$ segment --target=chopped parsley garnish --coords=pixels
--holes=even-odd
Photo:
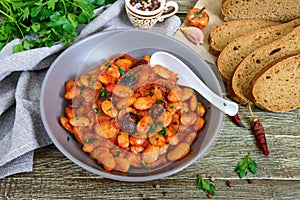
[[[83,92],[83,88],[80,88],[80,95],[83,95],[84,91]]]
[[[155,132],[157,127],[159,126],[162,127],[162,131],[161,129],[157,134],[159,135],[168,136],[166,132],[166,130],[163,123],[159,122],[158,123],[154,124],[156,123],[150,125],[150,129],[149,131],[150,133],[154,133]]]
[[[137,80],[138,77],[137,74],[138,76],[137,72],[134,72],[133,75],[129,72],[125,73],[125,77],[124,75],[121,81],[121,83],[129,87],[135,84]]]
[[[156,129],[156,124],[151,124],[150,127],[150,131],[149,129],[150,133],[154,133]]]
[[[123,76],[125,72],[124,69],[119,66],[118,65],[118,69],[121,75],[122,76]]]
[[[158,135],[168,136],[168,133],[167,135],[166,130],[164,126],[162,126],[162,130],[158,132]]]
[[[159,122],[158,121],[157,126],[159,126],[163,127],[165,125],[161,122]]]
[[[143,159],[141,162],[144,168],[150,169],[147,165],[145,161]]]
[[[162,104],[163,102],[163,101],[160,97],[157,101],[157,104]]]
[[[116,156],[120,156],[121,152],[122,151],[116,151]]]
[[[101,89],[97,90],[100,92],[100,96],[105,96],[107,97],[111,94],[106,90],[105,86],[101,86]]]
[[[102,116],[102,113],[99,109],[95,108],[94,107],[94,112],[100,116],[101,114]]]
[[[92,89],[94,89],[94,84],[98,81],[96,80],[98,79],[94,78],[91,83],[89,87]]]
[[[86,141],[87,144],[89,144],[96,141],[96,138],[94,137],[90,137],[92,138],[87,138]]]
[[[104,65],[108,68],[112,65],[110,64],[112,63],[108,62]]]

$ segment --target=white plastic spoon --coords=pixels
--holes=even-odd
[[[151,56],[150,63],[152,65],[159,64],[165,67],[178,74],[179,78],[178,83],[192,88],[202,95],[204,98],[221,111],[228,115],[233,116],[238,113],[238,105],[235,103],[231,101],[225,99],[217,95],[206,86],[193,72],[193,71],[180,60],[176,57],[166,52],[156,52]]]

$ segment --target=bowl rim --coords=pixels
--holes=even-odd
[[[104,35],[111,35],[103,41],[110,38],[113,35],[121,34],[127,31],[131,31],[136,32],[143,34],[148,34],[153,35],[156,37],[161,37],[165,39],[170,40],[185,48],[189,49],[189,53],[190,53],[197,57],[204,62],[204,60],[194,51],[191,48],[177,40],[169,36],[154,32],[144,30],[130,29],[128,30],[113,30],[101,32],[97,33],[86,38],[74,44],[69,47],[59,55],[51,65],[47,72],[42,85],[40,107],[42,120],[45,128],[49,136],[57,148],[69,159],[80,167],[85,169],[95,174],[102,176],[102,177],[120,181],[131,182],[141,182],[154,180],[163,178],[174,174],[193,164],[193,163],[207,152],[209,148],[211,148],[217,137],[220,132],[223,123],[224,114],[220,111],[220,117],[216,120],[218,120],[217,126],[214,129],[216,133],[208,142],[205,148],[201,149],[201,154],[199,153],[188,161],[174,169],[161,173],[143,176],[127,176],[115,174],[105,171],[98,170],[94,168],[79,160],[69,152],[60,143],[54,136],[50,128],[46,118],[45,107],[43,99],[46,91],[45,88],[50,75],[54,68],[57,63],[62,58],[71,51],[75,49],[80,45],[94,38],[100,37]],[[222,91],[222,87],[219,81],[216,87],[219,91],[216,93],[219,95],[223,95]],[[207,69],[212,71],[212,75],[216,76],[214,71],[207,64]]]

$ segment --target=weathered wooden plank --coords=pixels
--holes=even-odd
[[[206,198],[206,194],[196,188],[197,180],[195,173],[187,174],[185,179],[164,179],[157,181],[153,181],[138,183],[128,183],[109,180],[95,176],[91,177],[77,177],[74,172],[74,176],[57,177],[55,174],[52,178],[42,176],[38,177],[8,178],[0,182],[0,199],[34,199],[38,198],[43,199],[126,199],[142,199],[143,195],[150,199],[202,199]],[[214,199],[296,199],[300,194],[300,181],[255,180],[249,181],[245,179],[236,179],[232,180],[233,186],[229,188],[226,185],[226,179],[216,179],[213,181],[205,179],[216,186]]]

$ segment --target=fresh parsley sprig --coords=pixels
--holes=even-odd
[[[199,175],[198,177],[197,188],[200,190],[202,190],[208,194],[213,195],[211,196],[215,195],[215,186],[212,184],[206,181],[202,178]]]
[[[241,161],[235,166],[235,170],[238,174],[240,178],[242,178],[246,175],[247,175],[249,169],[253,174],[256,174],[256,171],[258,167],[258,164],[254,161],[251,159],[250,154],[249,152],[248,155]]]
[[[78,33],[78,24],[87,24],[95,17],[94,10],[102,6],[115,2],[117,0],[30,0],[26,1],[18,0],[0,0],[0,50],[8,43],[14,39],[18,38],[22,39],[22,42],[14,47],[13,51],[17,52],[45,46],[49,47],[53,46],[56,42],[62,42],[66,46],[73,42]],[[34,36],[29,39],[25,36]]]

